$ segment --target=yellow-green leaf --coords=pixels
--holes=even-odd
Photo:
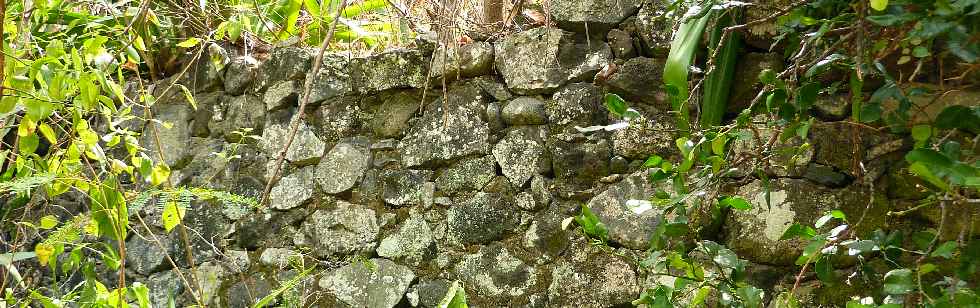
[[[35,253],[38,259],[39,263],[43,266],[47,266],[49,258],[53,255],[55,249],[52,245],[45,243],[38,243],[35,247]]]
[[[162,215],[162,221],[165,229],[168,233],[175,227],[181,223],[181,219],[185,216],[186,210],[178,205],[176,202],[171,201],[166,203]]]
[[[185,98],[194,110],[197,110],[197,106],[196,101],[193,96],[190,90],[183,85],[179,84],[176,85],[181,89],[185,97]]]
[[[178,47],[188,48],[193,47],[200,43],[201,39],[194,37],[188,39],[177,44]]]
[[[150,180],[151,184],[155,186],[163,183],[167,181],[171,172],[170,168],[165,164],[161,163],[153,167],[152,171],[150,173]]]
[[[40,228],[45,229],[49,229],[53,228],[58,225],[58,220],[55,216],[51,215],[48,215],[41,218],[39,224],[40,224]]]
[[[881,11],[885,10],[885,9],[888,5],[889,0],[870,0],[870,5],[874,10]]]
[[[47,141],[52,144],[56,144],[57,142],[57,138],[55,133],[53,129],[47,124],[43,122],[41,123],[40,123],[38,127],[42,136],[44,136]]]

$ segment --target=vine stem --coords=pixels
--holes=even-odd
[[[315,57],[313,66],[309,76],[304,83],[304,91],[297,115],[292,121],[289,135],[286,143],[278,156],[273,173],[268,182],[264,190],[260,204],[265,204],[268,200],[273,185],[279,176],[287,153],[299,129],[299,125],[305,117],[305,109],[309,102],[313,83],[321,66],[325,52],[334,35],[337,24],[343,11],[348,4],[348,0],[342,0],[334,16],[327,34],[320,46],[317,56]]]

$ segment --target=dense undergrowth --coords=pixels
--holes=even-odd
[[[3,87],[0,91],[0,135],[5,136],[0,151],[0,219],[3,237],[0,265],[2,305],[57,307],[69,306],[120,307],[130,303],[148,306],[146,285],[125,281],[126,236],[147,226],[129,214],[143,206],[158,206],[167,232],[186,232],[180,222],[194,199],[214,199],[229,207],[260,208],[260,201],[204,188],[172,187],[163,151],[152,151],[154,144],[143,144],[130,123],[160,122],[148,111],[158,97],[183,94],[194,105],[188,86],[175,81],[155,95],[142,88],[143,82],[186,73],[191,59],[204,58],[220,67],[228,60],[212,46],[234,43],[255,50],[281,44],[297,44],[378,48],[411,38],[407,24],[371,15],[387,6],[388,1],[322,4],[316,1],[126,2],[116,4],[60,1],[0,1],[5,4],[3,22]],[[700,211],[717,218],[721,212],[747,210],[752,206],[745,199],[722,194],[722,186],[733,173],[742,172],[766,179],[773,157],[800,154],[810,145],[780,146],[790,140],[805,140],[814,119],[809,114],[819,96],[846,92],[852,100],[849,122],[910,137],[915,145],[904,155],[909,171],[930,193],[918,206],[889,215],[900,215],[927,207],[978,206],[980,173],[976,147],[980,124],[980,106],[950,106],[927,118],[913,99],[930,93],[915,82],[937,83],[945,93],[975,86],[979,74],[980,4],[975,1],[819,0],[791,2],[761,19],[742,20],[749,3],[730,1],[674,2],[670,7],[678,24],[666,66],[663,78],[667,90],[680,132],[675,142],[681,157],[675,162],[654,154],[646,162],[652,181],[670,188],[633,205],[638,213],[656,207],[666,208],[650,244],[649,257],[638,261],[641,268],[677,278],[672,285],[651,285],[634,303],[657,307],[715,305],[752,308],[764,306],[762,289],[745,282],[746,262],[724,246],[702,239],[690,225]],[[906,306],[963,307],[980,305],[975,275],[980,268],[980,242],[965,236],[941,240],[942,223],[932,232],[919,233],[912,248],[895,233],[860,234],[852,231],[867,217],[850,217],[833,210],[811,225],[793,225],[782,238],[808,243],[798,260],[799,280],[814,274],[826,285],[846,282],[834,269],[834,262],[846,254],[859,264],[875,256],[893,260],[886,269],[858,266],[853,275],[880,285],[845,305],[852,307]],[[766,71],[757,78],[763,87],[749,107],[732,119],[723,118],[740,41],[750,25],[775,24],[774,50],[783,50],[790,63],[784,71]],[[777,132],[748,152],[734,153],[733,142],[750,137],[737,133],[758,122]],[[600,246],[608,240],[603,223],[585,207],[574,220]],[[56,281],[48,286],[19,273],[27,262],[40,262]],[[612,114],[630,118],[628,103],[612,94],[605,101]],[[86,282],[65,293],[54,286],[58,278],[81,274]],[[455,283],[443,304],[448,307],[465,307],[464,290]],[[775,297],[777,306],[796,307],[795,288]],[[58,200],[83,200],[84,208],[60,208]],[[96,274],[96,266],[119,273],[110,280]],[[136,96],[123,94],[126,83],[140,85]],[[326,32],[330,24],[338,27],[332,37]],[[691,66],[700,67],[701,75],[691,74]],[[219,153],[229,161],[236,153]],[[265,303],[284,291],[276,290]]]

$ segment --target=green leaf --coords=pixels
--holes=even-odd
[[[29,155],[35,152],[39,145],[39,137],[35,134],[26,136],[20,137],[18,143],[18,150],[21,155]]]
[[[177,202],[173,201],[168,201],[164,206],[162,214],[162,222],[166,231],[166,232],[170,232],[173,228],[180,224],[183,217],[185,217],[186,209],[180,206]]]
[[[923,263],[925,264],[921,264],[918,268],[918,271],[920,275],[924,275],[934,271],[937,269],[937,265],[930,263]]]
[[[188,88],[181,84],[177,84],[177,85],[181,90],[185,98],[191,106],[196,112],[197,109],[197,105],[196,100],[191,92]]]
[[[723,157],[725,153],[724,149],[729,139],[726,134],[720,134],[713,139],[711,143],[712,152],[716,155]]]
[[[736,295],[743,301],[744,307],[749,308],[759,308],[763,307],[764,291],[760,289],[750,285],[748,286],[739,287],[736,291]]]
[[[899,295],[908,293],[914,290],[913,273],[910,269],[903,268],[892,270],[885,274],[884,279],[883,291],[888,294]]]
[[[889,0],[870,0],[870,5],[873,9],[878,11],[882,11],[886,9],[888,5]]]
[[[628,107],[625,101],[619,95],[611,93],[607,93],[604,98],[605,104],[608,110],[612,113],[618,116],[622,116],[627,112]]]
[[[921,125],[916,125],[911,128],[911,135],[916,142],[916,147],[922,147],[932,134],[932,126],[923,124]]]
[[[733,12],[729,11],[724,13],[716,22],[709,39],[709,45],[713,50],[721,46],[715,61],[715,68],[706,75],[704,81],[703,98],[701,104],[700,125],[705,128],[720,125],[725,112],[735,72],[738,51],[741,43],[739,31],[730,32],[725,41],[721,41],[724,27],[730,26],[733,22],[732,16]]]
[[[976,134],[980,133],[980,107],[972,107],[972,108],[960,105],[954,105],[944,108],[937,116],[935,122],[935,126],[940,129],[948,129],[959,128]]]
[[[188,39],[177,44],[178,47],[186,48],[190,48],[195,46],[199,44],[201,41],[201,39],[194,37]]]
[[[656,167],[660,166],[663,160],[661,156],[655,155],[651,155],[644,163],[643,167]]]
[[[168,180],[171,173],[169,166],[163,163],[159,163],[153,167],[149,177],[151,185],[155,186],[164,183]]]
[[[52,144],[56,144],[57,143],[57,139],[56,135],[54,131],[47,123],[42,122],[38,124],[38,128],[42,136],[44,136],[47,141]]]
[[[785,240],[792,239],[798,237],[804,239],[809,239],[815,236],[816,232],[813,228],[806,226],[801,225],[797,223],[788,228],[781,237],[780,240]]]
[[[148,287],[144,284],[140,282],[135,282],[131,285],[131,289],[137,300],[137,302],[140,308],[149,308],[151,304],[149,298],[149,291]]]
[[[954,253],[958,247],[957,243],[953,241],[947,241],[940,245],[932,252],[931,257],[941,257],[947,259],[951,259]]]
[[[466,299],[465,290],[461,282],[457,280],[451,285],[446,294],[440,302],[438,306],[440,308],[468,308]]]
[[[39,224],[40,228],[45,229],[49,229],[53,228],[58,225],[59,221],[58,220],[55,216],[51,215],[48,215],[41,218]]]
[[[720,205],[730,207],[737,210],[747,210],[753,207],[749,202],[742,198],[734,196],[729,196],[722,198],[719,202]]]
[[[832,285],[837,282],[836,276],[830,258],[823,257],[818,260],[814,266],[814,268],[819,279],[823,282],[829,285]]]
[[[664,68],[663,80],[669,96],[672,109],[676,114],[676,125],[680,136],[686,136],[690,133],[689,114],[687,102],[689,96],[688,81],[689,69],[703,31],[708,21],[713,15],[713,10],[696,19],[690,19],[681,24],[674,35]],[[698,11],[689,13],[700,13]],[[700,8],[691,8],[695,10]]]

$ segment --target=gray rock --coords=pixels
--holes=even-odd
[[[278,269],[284,269],[289,267],[292,261],[302,259],[302,254],[293,250],[273,247],[273,248],[264,249],[259,258],[260,263],[266,266]]]
[[[510,201],[498,194],[491,194],[481,192],[470,198],[450,207],[446,214],[447,236],[452,243],[468,245],[469,244],[481,244],[501,239],[503,235],[513,229],[518,224],[518,217],[513,209]]]
[[[303,205],[313,197],[314,191],[314,176],[319,169],[311,166],[300,169],[280,179],[276,185],[271,190],[269,194],[270,206],[275,209],[282,210],[288,210]]]
[[[641,289],[635,269],[631,264],[620,257],[583,242],[579,242],[570,249],[570,255],[554,263],[551,275],[552,279],[548,291],[550,301],[549,305],[556,307],[591,307],[628,306],[632,300],[638,298]]]
[[[548,115],[546,111],[545,104],[542,100],[534,97],[518,97],[505,104],[501,112],[501,117],[503,121],[509,125],[534,125],[547,124],[548,120]]]
[[[435,253],[435,244],[432,232],[428,224],[422,217],[416,216],[411,216],[403,223],[396,233],[383,239],[376,250],[379,256],[395,260],[401,260],[406,263],[417,266],[430,259]]]
[[[850,114],[851,108],[851,100],[850,95],[842,94],[837,95],[818,96],[817,100],[812,107],[813,114],[822,120],[829,121],[837,121],[845,119]]]
[[[674,137],[672,133],[675,129],[674,124],[674,118],[665,113],[652,114],[645,112],[641,112],[641,116],[630,120],[628,127],[613,132],[611,138],[613,145],[613,150],[614,154],[633,159],[645,159],[651,155],[656,154],[663,157],[668,157],[678,152],[674,142]]]
[[[663,111],[671,110],[666,92],[660,88],[663,83],[661,79],[662,74],[651,74],[648,72],[662,72],[664,67],[664,60],[649,58],[640,57],[633,58],[624,63],[606,82],[611,92],[621,95],[624,99],[628,100],[631,104],[643,104],[651,106]]]
[[[331,210],[321,209],[313,213],[303,224],[303,231],[307,239],[314,249],[315,254],[320,258],[333,257],[337,258],[357,254],[368,254],[375,249],[379,231],[379,225],[374,210],[364,208],[360,206],[342,201],[337,201],[336,208]]]
[[[485,75],[491,72],[494,57],[493,54],[493,47],[490,43],[484,42],[474,42],[474,43],[463,45],[456,49],[448,48],[443,46],[437,49],[432,56],[432,66],[431,75],[433,78],[440,79],[444,76],[450,79],[454,79],[458,76],[464,78],[480,76]]]
[[[315,111],[314,116],[310,116],[306,118],[314,129],[316,134],[325,142],[334,142],[357,135],[364,121],[364,114],[359,106],[356,98],[352,96],[347,96],[331,101],[329,104],[325,102]]]
[[[778,72],[782,71],[785,66],[780,55],[776,53],[749,53],[740,56],[735,68],[738,73],[734,75],[728,102],[726,106],[726,112],[732,114],[736,114],[749,107],[752,101],[761,89],[762,85],[759,81],[759,76],[763,70],[769,69]]]
[[[324,152],[326,145],[313,132],[305,122],[301,122],[292,143],[286,153],[285,159],[294,164],[303,165],[313,164],[317,163]],[[288,121],[284,123],[267,123],[263,131],[263,139],[261,143],[262,149],[268,156],[278,158],[289,137],[291,125]]]
[[[596,180],[609,174],[609,162],[612,155],[611,154],[609,142],[603,139],[596,143],[570,143],[555,139],[549,139],[547,147],[551,152],[551,159],[553,167],[553,171],[556,179],[565,180],[578,185],[593,185]]]
[[[169,298],[173,298],[176,305],[182,305],[186,299],[184,295],[185,285],[180,279],[174,271],[164,271],[150,276],[146,278],[145,283],[149,291],[149,300],[152,307],[167,307]]]
[[[655,0],[651,1],[645,1],[636,15],[633,27],[634,36],[639,38],[643,56],[662,58],[666,57],[669,51],[672,38],[673,26],[676,18],[673,10],[668,10],[668,6],[673,2],[666,0]]]
[[[251,95],[240,95],[242,96],[225,97],[221,102],[211,119],[207,124],[212,136],[223,138],[225,141],[235,143],[248,143],[252,141],[235,132],[244,132],[248,129],[247,135],[261,135],[265,121],[265,112],[260,112],[265,108],[262,101],[259,97]]]
[[[493,244],[489,246],[482,246],[476,253],[464,256],[454,269],[455,274],[463,283],[467,290],[467,299],[476,302],[482,302],[487,306],[525,306],[530,302],[529,297],[543,288],[545,274],[538,269],[525,263],[513,255],[500,244]]]
[[[230,272],[238,274],[245,273],[249,270],[250,264],[250,259],[247,251],[241,250],[228,250],[224,252],[225,259],[222,265],[224,265]]]
[[[478,154],[485,154],[489,152],[489,128],[481,116],[485,111],[487,99],[478,88],[470,86],[449,89],[448,102],[437,101],[429,104],[423,117],[411,128],[406,136],[399,144],[403,165],[410,168],[416,166],[437,164],[469,155]]]
[[[389,138],[401,136],[404,131],[408,129],[408,120],[412,118],[418,110],[421,104],[421,99],[413,94],[406,92],[398,92],[386,100],[379,108],[372,121],[372,127],[375,134],[381,138]]]
[[[498,77],[492,76],[481,76],[468,80],[467,82],[480,88],[484,92],[492,96],[494,100],[501,101],[506,101],[513,98],[513,94],[509,92],[505,84],[498,80]]]
[[[426,63],[419,52],[414,50],[401,49],[393,50],[363,58],[355,58],[351,63],[352,71],[351,76],[356,90],[363,93],[374,93],[390,89],[403,88],[420,88],[425,85]]]
[[[562,213],[557,209],[550,209],[535,215],[523,237],[522,242],[523,247],[534,253],[538,258],[539,263],[551,262],[566,252],[571,243],[570,239],[577,236],[571,227],[568,230],[562,229],[562,221],[569,216]]]
[[[655,208],[638,215],[626,206],[627,200],[649,200],[656,192],[647,177],[648,172],[644,170],[633,174],[616,184],[610,186],[604,191],[592,198],[588,203],[593,212],[608,228],[610,240],[632,249],[642,250],[649,248],[649,238],[659,224],[658,216],[661,212],[659,208]]]
[[[850,183],[853,179],[848,175],[837,171],[830,167],[815,163],[810,163],[807,167],[803,175],[806,179],[828,187],[836,187],[838,188],[843,187]]]
[[[187,278],[194,287],[203,302],[210,306],[222,306],[219,290],[224,281],[231,273],[220,265],[213,262],[206,263],[197,265],[192,271],[194,274]]]
[[[515,187],[522,187],[533,175],[547,173],[551,163],[545,148],[545,131],[534,127],[526,127],[509,132],[500,142],[494,146],[493,154],[503,173]]]
[[[314,51],[308,48],[288,47],[282,48],[275,48],[271,53],[268,60],[260,65],[256,86],[257,89],[263,90],[275,83],[280,81],[287,80],[299,79],[306,75],[311,69]]]
[[[244,94],[247,89],[253,84],[259,63],[256,59],[249,56],[243,56],[231,59],[230,63],[226,67],[224,75],[224,90],[227,94],[236,96]]]
[[[266,111],[270,111],[297,105],[303,90],[303,85],[302,81],[294,80],[288,80],[276,83],[268,87],[263,97],[263,101],[265,105]]]
[[[371,152],[365,142],[359,142],[355,139],[337,144],[325,155],[316,168],[316,181],[324,191],[329,194],[337,194],[348,190],[355,186],[357,182],[361,179],[364,173],[371,166]]]
[[[637,13],[643,1],[635,0],[566,0],[566,1],[547,2],[548,10],[559,27],[572,31],[587,34],[594,37],[604,37],[607,31],[621,22],[627,17]]]
[[[179,243],[169,236],[157,234],[155,239],[160,241],[159,245],[155,241],[153,236],[149,235],[145,235],[145,239],[140,237],[133,236],[127,241],[126,246],[129,253],[126,254],[126,263],[130,268],[143,275],[147,275],[165,270],[173,267],[166,259],[168,255],[175,260],[181,256],[182,249]]]
[[[539,175],[535,175],[532,179],[530,189],[533,198],[536,204],[534,209],[538,209],[546,207],[552,203],[553,197],[550,190],[550,185],[549,180],[544,177]]]
[[[594,125],[603,125],[606,120],[606,113],[603,106],[603,94],[601,89],[589,83],[575,83],[567,86],[555,93],[552,99],[546,106],[549,122],[549,129],[552,136],[563,134],[578,134],[574,126],[586,127]]]
[[[810,128],[809,141],[812,146],[812,161],[832,168],[852,178],[857,178],[860,173],[865,174],[872,179],[876,179],[884,174],[892,160],[883,158],[896,153],[904,147],[904,141],[891,134],[867,126],[845,122],[816,122]],[[855,166],[858,161],[864,166],[865,171],[861,171]],[[800,164],[804,164],[807,160],[799,159]]]
[[[796,222],[809,226],[826,212],[835,209],[841,209],[843,205],[841,198],[832,191],[810,183],[804,180],[790,179],[778,179],[770,181],[768,192],[758,180],[738,188],[738,195],[752,203],[752,208],[744,211],[731,211],[725,227],[727,246],[741,257],[756,263],[780,265],[791,265],[802,252],[806,242],[798,239],[780,240],[785,231]],[[824,232],[837,224],[831,222]]]
[[[274,290],[273,279],[265,277],[267,274],[259,272],[250,275],[238,276],[242,279],[231,279],[235,282],[225,291],[225,298],[228,300],[227,307],[249,307],[260,300],[265,296],[269,294]]]
[[[369,261],[356,261],[347,266],[338,269],[328,274],[319,281],[319,286],[324,289],[329,290],[340,300],[353,307],[367,307],[390,308],[395,306],[402,298],[415,276],[410,268],[396,264],[390,260],[376,258]],[[364,264],[368,262],[372,265]]]
[[[349,73],[347,56],[341,54],[331,53],[325,53],[320,67],[315,76],[312,71],[306,74],[306,79],[313,78],[310,93],[309,103],[317,103],[337,98],[346,95],[352,91],[351,78]],[[302,100],[302,89],[299,93]]]
[[[516,93],[527,95],[551,93],[567,82],[590,79],[612,59],[611,49],[604,43],[597,43],[590,46],[584,42],[575,42],[572,34],[558,29],[541,27],[509,35],[495,43],[495,65],[509,88]]]
[[[480,190],[495,177],[494,162],[493,158],[488,156],[481,157],[462,160],[451,166],[443,170],[435,180],[436,188],[440,191],[452,195],[462,191],[471,191]]]
[[[387,173],[384,177],[384,199],[386,203],[398,206],[410,205],[431,204],[433,196],[435,185],[428,182],[433,177],[433,172],[426,170],[400,170]]]
[[[417,284],[412,286],[413,291],[418,294],[419,302],[418,306],[426,308],[432,308],[437,307],[440,302],[446,295],[452,283],[451,281],[439,278],[431,280],[420,278],[420,282]]]
[[[147,150],[147,155],[157,162],[162,154],[164,163],[168,165],[173,170],[179,169],[185,165],[193,153],[191,148],[187,147],[187,142],[191,137],[191,130],[189,124],[193,117],[192,110],[187,103],[169,104],[158,103],[153,106],[154,119],[161,121],[154,121],[149,123],[139,141]],[[169,128],[159,122],[170,123]]]
[[[234,239],[236,244],[243,249],[254,250],[264,247],[272,247],[281,246],[289,241],[294,233],[300,232],[294,225],[299,224],[309,213],[303,208],[297,208],[289,211],[271,211],[266,215],[251,215],[238,222],[239,228],[234,234]],[[280,230],[276,232],[267,232],[270,230]]]

